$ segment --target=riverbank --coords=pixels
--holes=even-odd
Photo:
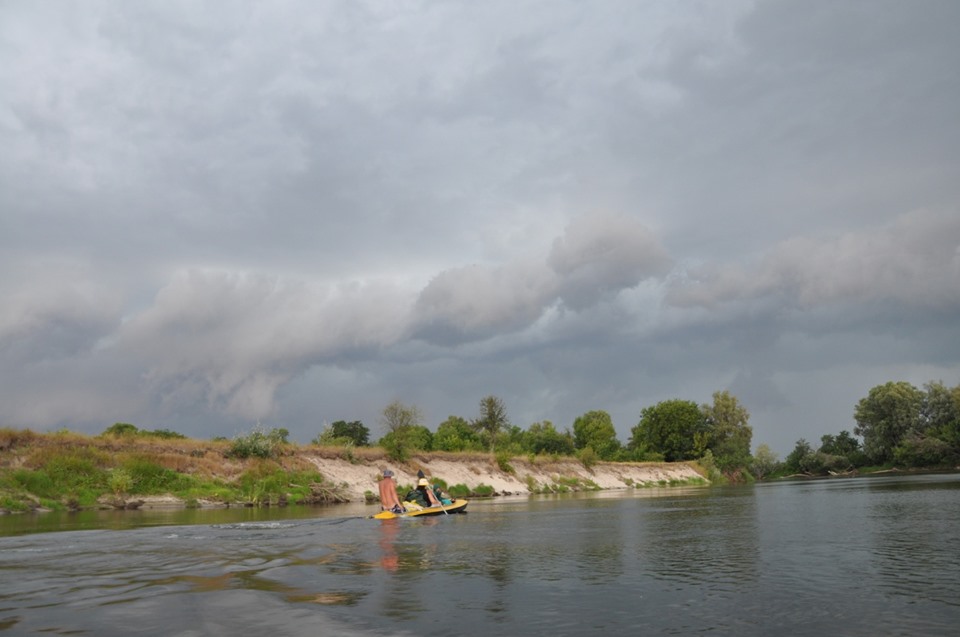
[[[267,457],[238,457],[230,442],[141,436],[88,436],[67,432],[40,434],[27,430],[0,430],[0,512],[60,509],[257,506],[371,501],[377,491],[377,482],[384,469],[392,469],[402,490],[415,484],[419,470],[460,497],[485,497],[592,490],[707,484],[696,463],[591,463],[589,467],[572,457],[526,457],[506,458],[483,453],[413,452],[402,461],[392,460],[381,447],[327,447],[284,443]]]

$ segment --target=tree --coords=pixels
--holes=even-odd
[[[819,451],[826,454],[842,456],[851,460],[856,453],[860,451],[860,443],[846,430],[842,430],[838,435],[834,436],[828,434],[821,437],[821,445]]]
[[[602,459],[606,460],[612,458],[620,448],[620,443],[616,437],[616,432],[610,416],[606,411],[596,410],[585,413],[574,421],[573,428],[574,446],[579,450],[590,448]]]
[[[113,436],[117,437],[124,436],[131,436],[139,434],[139,430],[134,424],[117,422],[112,425],[103,431],[101,435],[104,436]]]
[[[684,400],[674,399],[661,402],[654,406],[642,409],[640,422],[631,430],[632,434],[629,445],[630,449],[638,449],[645,444],[646,450],[663,454],[664,459],[669,462],[699,458],[702,454],[703,449],[697,449],[697,434],[706,429],[703,413],[695,402]]]
[[[397,400],[393,400],[383,411],[381,417],[381,423],[387,432],[394,432],[402,428],[421,424],[422,415],[419,409],[412,405],[408,406]]]
[[[932,382],[925,385],[926,394],[923,401],[922,416],[925,431],[934,436],[960,449],[960,385],[953,388],[948,388],[941,382]]]
[[[530,426],[524,436],[524,448],[533,454],[572,455],[576,449],[573,438],[569,431],[562,433],[557,431],[551,421],[542,421]]]
[[[753,457],[753,461],[751,465],[751,471],[756,478],[761,480],[772,473],[777,468],[778,462],[777,455],[765,444],[760,444],[757,449]]]
[[[474,428],[488,443],[492,454],[494,452],[497,436],[500,431],[510,426],[503,400],[491,394],[480,401],[480,417],[472,423]]]
[[[788,472],[793,473],[804,473],[808,472],[811,466],[811,462],[814,452],[811,446],[805,439],[801,438],[796,443],[794,448],[784,461],[784,465]]]
[[[717,466],[725,470],[748,467],[750,460],[750,449],[753,429],[749,426],[749,413],[739,402],[737,398],[725,390],[713,393],[713,405],[703,404],[701,408],[708,432],[708,445],[716,459]]]
[[[340,420],[333,423],[331,426],[334,437],[349,439],[355,446],[367,446],[369,443],[369,429],[363,425],[362,421],[354,421],[348,422]]]
[[[369,429],[359,421],[346,422],[341,420],[333,423],[329,427],[325,427],[321,433],[313,442],[320,445],[337,445],[342,446],[351,444],[357,446],[369,446]]]
[[[908,433],[921,433],[921,411],[925,394],[908,382],[891,382],[873,387],[865,398],[861,399],[855,407],[854,414],[857,425],[853,432],[863,437],[865,454],[874,462],[883,463],[893,460],[895,447],[901,442]]]
[[[443,451],[462,451],[480,449],[482,446],[477,434],[466,419],[451,415],[442,423],[438,427],[433,439],[433,449]]]

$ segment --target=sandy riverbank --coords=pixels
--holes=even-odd
[[[536,489],[565,482],[570,483],[576,480],[585,485],[590,484],[603,489],[624,489],[641,486],[675,483],[687,483],[704,479],[692,467],[684,463],[598,463],[589,470],[577,461],[531,462],[520,458],[509,460],[514,472],[503,471],[489,459],[466,460],[462,459],[451,460],[433,457],[416,458],[402,465],[385,460],[351,463],[344,459],[306,456],[329,481],[344,485],[344,493],[352,500],[362,500],[366,491],[377,491],[376,481],[384,469],[392,469],[399,485],[415,485],[418,469],[428,476],[442,479],[449,486],[460,484],[473,488],[483,485],[489,486],[499,495],[531,493],[531,485]]]

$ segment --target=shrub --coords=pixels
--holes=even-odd
[[[122,423],[118,422],[105,429],[101,435],[106,436],[113,436],[117,437],[138,435],[139,430],[135,425],[128,423]]]
[[[127,471],[121,468],[110,470],[108,481],[108,485],[111,491],[117,496],[130,492],[133,486],[134,482],[132,475]]]
[[[249,435],[237,435],[231,443],[228,455],[237,458],[247,458],[251,457],[270,458],[279,455],[281,445],[286,442],[287,430],[274,428],[269,432],[264,432],[262,428],[257,427]]]
[[[481,483],[473,491],[473,495],[477,497],[489,497],[493,496],[494,492],[494,488],[491,486],[485,485]]]
[[[580,450],[578,454],[578,458],[585,468],[589,470],[599,461],[599,457],[592,447],[588,446]]]
[[[469,487],[464,484],[457,484],[448,488],[447,491],[449,494],[455,498],[464,498],[470,496],[472,492]]]
[[[511,456],[508,452],[496,452],[495,459],[496,463],[500,470],[514,475],[515,470],[509,463]]]

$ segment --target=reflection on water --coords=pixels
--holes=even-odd
[[[9,634],[84,633],[174,635],[269,633],[279,635],[439,635],[540,634],[563,635],[712,633],[746,635],[804,635],[953,634],[960,615],[960,521],[958,476],[921,476],[771,484],[734,488],[667,489],[647,492],[585,494],[471,503],[470,514],[411,519],[372,520],[362,516],[223,519],[204,524],[118,530],[104,529],[0,537],[0,631]]]

